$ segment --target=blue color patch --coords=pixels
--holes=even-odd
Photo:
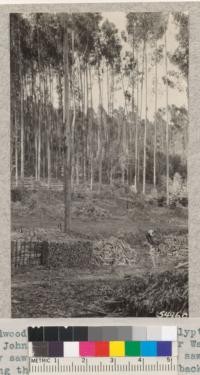
[[[157,342],[155,341],[142,341],[141,344],[141,358],[142,356],[147,357],[152,357],[157,356]]]
[[[161,342],[157,342],[157,356],[168,356],[166,357],[172,356],[172,342],[168,341],[159,341]]]

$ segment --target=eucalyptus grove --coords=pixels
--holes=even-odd
[[[134,185],[135,192],[146,194],[147,188],[153,186],[158,189],[162,176],[166,176],[167,204],[169,196],[169,181],[173,160],[177,153],[173,139],[174,136],[184,165],[187,140],[188,113],[186,107],[169,103],[170,89],[178,89],[173,77],[182,76],[187,86],[188,68],[188,15],[179,13],[169,15],[162,13],[131,13],[125,16],[125,28],[122,33],[113,22],[99,13],[49,14],[11,14],[11,91],[12,175],[17,185],[32,176],[38,183],[45,182],[50,189],[53,180],[64,182],[65,219],[64,231],[70,231],[72,193],[77,185],[89,186],[91,190],[96,189],[100,192],[104,184],[114,185],[118,181],[123,185]],[[167,33],[172,22],[176,30],[175,40],[177,44],[173,51],[168,51]],[[160,85],[166,93],[165,105],[160,106]],[[153,110],[152,107],[152,97],[154,97]]]

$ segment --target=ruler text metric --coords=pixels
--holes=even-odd
[[[132,358],[123,357],[125,358],[83,358],[45,358],[31,357],[29,361],[29,374],[32,375],[36,374],[41,375],[49,374],[60,375],[68,374],[72,375],[93,374],[105,375],[112,374],[122,374],[124,375],[136,374],[166,375],[164,374],[173,375],[177,374],[177,357],[143,358],[136,357]]]

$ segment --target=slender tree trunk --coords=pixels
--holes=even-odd
[[[37,180],[40,181],[41,175],[41,101],[39,97],[38,106],[38,147],[37,145],[38,151],[38,155],[37,159],[38,163],[37,174]],[[39,95],[41,95],[40,93]]]
[[[94,176],[94,154],[93,137],[93,97],[92,82],[91,69],[89,66],[89,73],[90,91],[90,96],[91,100],[90,104],[91,108],[90,125],[90,189],[93,190]]]
[[[139,95],[138,78],[138,49],[137,51],[137,88],[136,86],[137,94],[137,105],[136,120],[136,124],[135,141],[135,179],[134,181],[135,191],[137,194],[138,186],[137,180],[138,174],[138,113],[139,107],[138,109],[139,103]]]
[[[122,180],[121,181],[123,187],[125,184],[125,169],[123,165],[122,167]]]
[[[134,135],[136,135],[135,122],[135,96],[134,98],[135,92],[135,79],[134,74],[135,72],[133,67],[132,72],[132,128],[135,130]],[[133,25],[133,32],[132,49],[133,63],[134,65],[135,55],[135,44],[134,27],[134,22]],[[129,183],[132,184],[133,182],[133,170],[131,166],[129,169]],[[131,135],[130,143],[131,147],[131,149],[134,143]],[[134,164],[136,163],[136,159],[132,161],[134,162]],[[131,134],[132,135],[132,131]]]
[[[35,180],[37,180],[37,128],[36,113],[36,109],[37,101],[35,91],[35,78],[33,62],[32,63],[32,123],[34,130],[34,148],[35,153],[34,164],[35,176]]]
[[[64,20],[64,44],[63,48],[64,58],[64,90],[65,94],[64,113],[64,122],[65,126],[64,133],[64,161],[63,165],[64,173],[64,207],[65,211],[64,220],[64,232],[66,233],[70,231],[71,227],[71,138],[70,115],[70,88],[69,65],[69,57],[68,53],[69,49],[68,36],[67,22],[68,21]]]
[[[142,72],[141,87],[141,91],[140,96],[141,94],[140,103],[140,121],[142,120],[142,116],[143,102],[143,95],[144,77],[144,69],[145,51],[145,41],[143,44],[142,61]],[[139,133],[138,142],[138,185],[140,182],[140,174],[141,170],[140,169],[140,164],[141,156],[140,154],[141,144],[139,143],[143,143],[141,141],[141,134],[140,135]],[[140,127],[140,133],[141,133],[141,125]],[[142,150],[141,151],[142,153]]]
[[[51,136],[52,118],[51,110],[52,96],[52,81],[51,68],[49,68],[49,108],[47,122],[47,174],[48,188],[50,188],[51,182],[51,147],[50,142]]]
[[[102,97],[101,84],[100,69],[99,62],[98,65],[98,77],[99,95],[99,100],[100,114],[99,129],[98,136],[99,154],[98,162],[99,164],[99,192],[101,191],[102,185]]]
[[[37,130],[36,128],[35,135],[35,179],[37,182],[38,178],[38,135]]]
[[[63,143],[62,138],[63,140],[63,135],[64,131],[63,130],[64,120],[64,116],[63,111],[64,113],[63,106],[63,89],[61,71],[59,71],[58,78],[59,96],[59,111],[58,115],[59,133],[59,176],[61,179],[61,171],[63,163],[62,156],[62,149]]]
[[[22,65],[22,58],[21,45],[21,41],[20,24],[18,24],[18,40],[19,60],[19,71],[20,91],[20,119],[21,139],[20,141],[21,157],[20,176],[23,184],[24,176],[24,95],[23,84]]]
[[[166,83],[166,202],[168,206],[169,204],[169,121],[168,102],[168,67],[167,48],[167,30],[166,28],[165,35],[165,65]]]
[[[17,117],[17,112],[15,106],[14,108],[14,113],[15,129],[15,182],[17,188],[18,185],[18,134]]]
[[[43,123],[43,127],[41,129],[41,176],[45,182],[47,176],[48,176],[48,165],[47,152],[44,152],[47,150],[48,146],[48,131],[49,123],[48,125],[49,117],[49,109],[48,104],[49,104],[48,100],[47,79],[47,71],[43,71],[43,78],[41,87],[42,91],[41,98],[41,122]],[[47,175],[46,173],[46,165],[47,167]]]
[[[86,135],[85,116],[85,104],[86,100],[85,95],[86,97],[85,77],[85,65],[84,67],[83,74],[81,74],[81,78],[82,94],[82,112],[83,130],[83,182],[86,183],[86,145],[85,143]]]
[[[129,162],[129,143],[130,139],[127,136],[126,117],[128,120],[128,110],[126,102],[125,90],[124,83],[123,74],[121,73],[122,88],[124,96],[124,104],[125,116],[123,124],[123,132],[122,136],[123,140],[123,152],[127,155],[127,159]],[[122,185],[126,184],[125,183],[125,166],[123,166],[122,169]],[[130,178],[130,173],[128,173],[128,181],[130,184],[129,176]],[[129,168],[128,169],[129,171]]]
[[[77,155],[76,160],[76,185],[79,186],[79,159]]]
[[[85,77],[86,93],[86,123],[85,140],[85,159],[86,167],[85,165],[86,173],[85,171],[86,176],[86,180],[87,182],[88,174],[87,168],[88,166],[88,158],[89,152],[88,135],[89,123],[88,119],[89,111],[89,86],[88,69],[88,64],[86,63]]]
[[[72,31],[72,78],[71,87],[73,103],[73,113],[72,124],[71,129],[72,127],[72,137],[71,150],[72,168],[72,189],[74,185],[75,166],[75,130],[76,112],[75,94],[74,85],[75,80],[74,63],[75,65],[74,56],[74,31]]]
[[[38,164],[37,171],[37,177],[38,181],[40,181],[41,173],[41,73],[40,68],[41,70],[40,57],[40,42],[39,29],[37,26],[37,52],[38,64],[39,82],[39,91],[38,110],[38,143],[37,147],[38,151],[38,155],[37,160]]]
[[[21,179],[23,183],[24,177],[24,103],[23,86],[23,80],[21,74],[20,76],[20,82],[21,82],[20,86],[21,90],[20,95],[20,105],[21,123]]]
[[[145,41],[145,118],[144,135],[143,153],[143,194],[147,193],[146,192],[146,152],[147,134],[147,114],[148,110],[147,105],[147,46]]]
[[[113,125],[113,119],[114,103],[113,105],[114,98],[114,94],[115,84],[114,77],[113,68],[111,67],[110,88],[110,112],[111,122]],[[112,187],[113,183],[113,161],[112,156],[111,154],[110,163],[110,184]],[[119,138],[119,136],[117,137]],[[117,140],[119,141],[119,139]]]
[[[109,67],[107,62],[106,69],[107,85],[107,107],[108,117],[110,114],[110,96],[109,83],[110,85],[109,78]]]
[[[112,157],[110,163],[111,164],[110,171],[110,186],[114,185],[113,184],[113,176],[112,163]]]
[[[154,131],[154,151],[153,168],[153,184],[155,188],[156,186],[156,163],[157,145],[157,42],[156,40],[155,55],[155,114]]]

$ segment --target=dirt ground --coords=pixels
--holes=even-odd
[[[26,267],[16,270],[12,276],[12,317],[62,317],[95,316],[122,316],[131,315],[123,298],[127,289],[134,280],[147,280],[149,276],[155,282],[169,270],[174,275],[181,262],[187,262],[187,255],[177,243],[178,254],[171,256],[167,250],[159,256],[158,268],[153,269],[145,234],[150,228],[160,233],[161,238],[165,235],[181,236],[187,234],[187,208],[183,207],[170,208],[160,207],[154,202],[146,200],[140,197],[128,197],[122,192],[113,193],[107,192],[100,194],[79,191],[74,195],[72,205],[72,230],[68,237],[90,239],[94,241],[107,238],[112,236],[123,239],[136,251],[136,261],[134,266],[104,268],[96,269],[56,269],[38,266],[32,268]],[[37,233],[40,238],[57,239],[68,239],[62,232],[63,213],[62,192],[43,191],[27,192],[23,195],[23,199],[12,203],[12,235],[15,239],[19,234],[23,236],[31,232]],[[148,303],[148,297],[145,293],[146,283],[143,290],[139,288],[132,291],[134,298],[143,294],[144,305]],[[186,306],[185,301],[180,299],[176,310],[180,310],[180,306]],[[149,310],[149,316],[153,316],[161,311],[153,311],[150,305]],[[163,306],[158,306],[158,310],[163,309],[166,305],[163,301]],[[180,285],[181,288],[187,289],[187,285]]]

